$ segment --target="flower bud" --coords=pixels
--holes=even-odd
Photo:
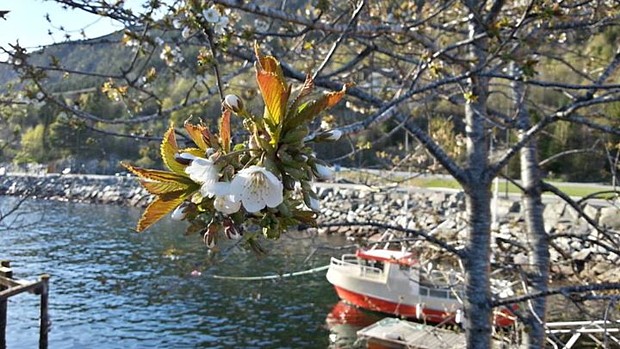
[[[224,220],[223,224],[224,226],[224,232],[228,239],[234,240],[238,240],[242,235],[241,231],[239,230],[231,220]]]
[[[211,249],[215,247],[216,245],[217,225],[212,223],[213,224],[210,224],[203,237],[203,240],[206,246]]]
[[[283,185],[286,190],[294,190],[297,182],[296,181],[294,178],[287,174],[283,174],[282,179]]]
[[[325,140],[330,141],[338,141],[341,137],[343,133],[339,130],[335,129],[334,130],[328,131],[325,134]]]
[[[337,141],[342,137],[343,133],[342,131],[337,129],[333,129],[333,130],[326,131],[321,133],[309,136],[305,141],[326,142],[333,142]]]
[[[176,162],[183,165],[187,165],[191,164],[192,160],[193,160],[197,157],[189,153],[177,153],[179,154],[175,154],[174,158]]]
[[[314,173],[319,179],[326,180],[331,179],[333,176],[333,172],[329,167],[316,163],[315,165],[315,169]]]
[[[171,217],[172,220],[179,221],[183,220],[185,218],[187,214],[186,210],[188,206],[186,202],[184,202],[181,204],[172,212]]]
[[[238,113],[243,110],[244,106],[242,101],[239,97],[235,95],[229,94],[230,95],[226,95],[223,102],[223,106],[228,109],[236,113]]]
[[[319,200],[315,196],[313,192],[305,192],[303,196],[304,202],[311,210],[315,212],[320,213],[320,204]]]

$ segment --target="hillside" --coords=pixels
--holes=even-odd
[[[54,61],[61,62],[60,67],[73,71],[95,74],[121,74],[121,69],[132,59],[132,50],[119,43],[123,33],[118,32],[94,39],[71,41],[48,46],[38,51],[30,53],[30,64],[41,67],[54,67]],[[15,82],[18,78],[12,66],[0,65],[0,85],[4,86],[11,82]],[[72,87],[84,87],[92,85],[94,78],[85,76],[75,79],[64,79],[65,83],[78,84]],[[58,83],[62,80],[62,73],[52,73],[48,75],[50,83]]]

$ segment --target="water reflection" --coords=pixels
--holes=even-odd
[[[377,313],[366,311],[339,300],[328,314],[325,320],[330,332],[329,338],[330,340],[330,348],[336,349],[353,348],[362,348],[364,344],[357,341],[357,331],[374,323],[382,319],[386,315],[381,315]]]

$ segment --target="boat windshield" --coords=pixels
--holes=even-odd
[[[396,263],[394,264],[408,265],[410,266],[416,264],[416,261],[413,253],[404,251],[391,250],[381,249],[372,249],[368,250],[357,250],[356,256],[361,259],[378,261],[379,262]]]

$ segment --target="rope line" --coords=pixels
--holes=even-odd
[[[214,275],[210,275],[210,277],[215,279],[236,280],[252,281],[263,280],[269,280],[276,279],[285,278],[303,275],[314,273],[318,272],[323,271],[329,268],[329,265],[326,265],[315,268],[307,270],[290,273],[280,274],[276,275],[256,276],[230,276]]]

